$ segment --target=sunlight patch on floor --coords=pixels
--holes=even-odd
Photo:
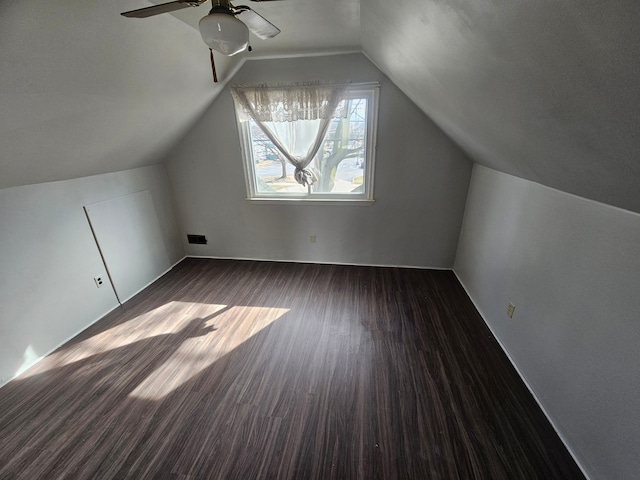
[[[220,358],[232,351],[284,315],[290,309],[261,307],[235,306],[229,308],[200,326],[194,325],[194,330],[190,332],[184,332],[191,336],[185,339],[180,346],[167,361],[150,375],[129,394],[133,397],[151,400],[159,400],[199,374],[212,365]]]
[[[144,313],[128,321],[106,330],[76,344],[72,344],[57,351],[46,357],[21,376],[25,378],[68,365],[116,349],[147,339],[164,335],[174,334],[178,332],[195,319],[210,317],[227,308],[227,305],[209,304],[204,304],[189,302],[171,301],[157,308]],[[29,353],[25,351],[25,363]]]

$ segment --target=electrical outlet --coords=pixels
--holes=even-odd
[[[515,305],[511,303],[509,303],[507,309],[507,315],[511,318],[513,318],[515,307]]]
[[[101,288],[104,284],[104,275],[100,275],[93,278],[96,284],[97,288]]]
[[[310,236],[310,242],[312,243],[316,243],[316,235],[314,234]]]

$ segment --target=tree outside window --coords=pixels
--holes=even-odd
[[[310,166],[318,179],[309,187],[298,184],[293,176],[295,168],[290,164],[254,121],[250,120],[239,125],[244,148],[249,198],[290,199],[302,199],[373,200],[373,172],[377,100],[377,87],[350,88],[344,101],[347,106],[347,115],[332,119],[318,152],[313,159]]]

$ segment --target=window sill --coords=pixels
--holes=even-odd
[[[252,204],[273,205],[304,205],[327,206],[334,206],[338,205],[345,206],[370,206],[374,204],[376,200],[356,199],[346,199],[342,198],[338,199],[295,198],[247,198],[246,200]]]

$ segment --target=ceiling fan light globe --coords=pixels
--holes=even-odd
[[[225,55],[231,56],[243,51],[247,48],[249,39],[249,31],[246,25],[234,16],[226,13],[210,13],[201,19],[199,23],[199,28],[203,41],[211,48]]]

